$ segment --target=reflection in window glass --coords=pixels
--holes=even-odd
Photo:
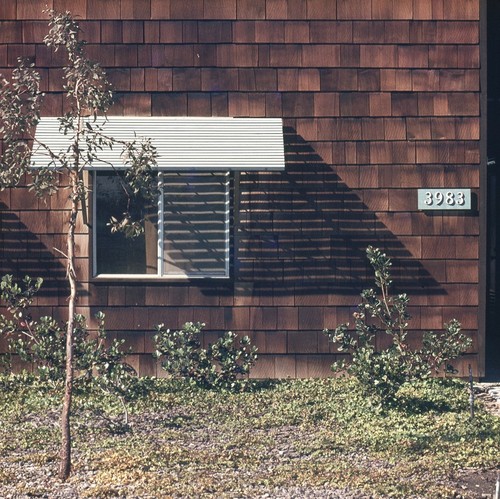
[[[124,187],[118,174],[110,171],[96,173],[95,194],[96,198],[95,209],[95,226],[97,269],[97,274],[156,274],[158,270],[157,265],[157,234],[158,230],[157,217],[157,206],[136,199],[128,210],[135,219],[145,218],[144,232],[140,236],[133,238],[127,238],[121,233],[111,233],[108,224],[112,216],[119,217],[127,210],[127,197],[124,193]]]

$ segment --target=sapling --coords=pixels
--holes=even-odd
[[[31,60],[19,60],[19,66],[13,70],[11,79],[0,78],[0,133],[3,149],[0,164],[0,189],[16,188],[26,177],[29,187],[37,197],[44,198],[57,192],[61,185],[68,187],[68,202],[66,208],[66,247],[54,249],[66,260],[66,274],[69,291],[64,339],[65,343],[65,391],[61,420],[61,455],[59,477],[64,480],[69,477],[71,466],[71,442],[70,419],[75,367],[74,335],[79,326],[77,306],[79,293],[79,277],[77,273],[75,235],[78,218],[86,205],[89,190],[84,180],[83,170],[99,161],[100,153],[104,148],[121,147],[127,172],[121,180],[124,194],[128,200],[139,194],[144,198],[152,197],[156,190],[155,166],[157,153],[148,139],[125,142],[116,140],[105,133],[106,115],[113,103],[113,93],[105,72],[99,65],[88,58],[85,52],[85,42],[79,39],[80,27],[69,13],[59,13],[49,10],[49,32],[44,41],[48,48],[65,53],[65,62],[63,68],[62,87],[64,92],[66,113],[59,118],[60,132],[66,136],[69,146],[56,151],[36,137],[35,130],[40,121],[40,111],[44,95],[40,90],[40,75]],[[111,228],[133,236],[140,229],[127,212],[110,221]],[[33,165],[31,158],[32,146],[45,151],[47,162],[42,165]]]

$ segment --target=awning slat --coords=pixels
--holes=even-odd
[[[240,171],[257,170],[283,170],[285,165],[284,160],[283,131],[282,120],[278,118],[232,118],[146,117],[110,116],[104,127],[104,134],[122,141],[131,141],[135,138],[150,138],[158,153],[158,167],[162,170],[236,170]],[[48,166],[50,160],[45,150],[36,145],[37,141],[49,146],[54,152],[65,151],[69,148],[72,138],[59,133],[59,122],[57,118],[43,117],[37,127],[31,163],[36,167]],[[109,162],[119,169],[124,167],[121,155],[122,148],[118,145],[111,150],[105,149],[98,154],[101,161],[90,166],[89,169],[107,168]]]

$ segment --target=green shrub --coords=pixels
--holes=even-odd
[[[36,372],[41,379],[57,383],[65,380],[66,342],[66,327],[49,316],[44,316],[35,321],[30,312],[30,307],[43,282],[41,278],[34,280],[26,275],[21,284],[16,283],[11,275],[5,275],[0,282],[0,298],[5,303],[10,316],[0,315],[0,334],[7,336],[10,352],[18,355],[23,360],[34,364]],[[108,347],[106,344],[105,315],[100,312],[95,315],[98,325],[97,331],[92,334],[87,327],[86,318],[78,313],[75,317],[74,338],[74,352],[76,377],[75,382],[78,389],[84,389],[86,384],[93,382],[103,389],[112,392],[121,397],[128,398],[127,390],[136,374],[133,368],[124,362],[126,353],[122,350],[123,341],[114,340]]]
[[[201,334],[204,324],[187,322],[180,330],[172,331],[161,324],[156,327],[158,333],[154,338],[156,346],[155,357],[159,358],[163,369],[172,376],[182,378],[190,381],[201,387],[237,391],[244,389],[246,385],[245,377],[257,360],[257,348],[251,345],[249,337],[245,336],[238,340],[237,335],[231,332],[227,332],[214,343],[209,345],[206,349],[201,346]]]
[[[349,330],[349,324],[341,324],[333,332],[325,328],[324,332],[340,351],[351,353],[351,361],[347,365],[344,361],[335,363],[331,366],[335,371],[345,370],[359,380],[366,392],[374,394],[383,402],[396,402],[395,395],[403,384],[410,381],[427,379],[433,374],[440,372],[448,373],[454,371],[449,362],[465,352],[471,344],[471,340],[461,332],[461,324],[455,319],[444,325],[444,333],[425,332],[421,349],[410,349],[407,339],[410,316],[407,311],[409,300],[407,294],[390,295],[389,288],[392,282],[390,274],[391,260],[378,249],[368,246],[367,257],[373,269],[378,293],[373,289],[363,290],[361,294],[362,300],[354,314],[354,331]],[[380,351],[375,350],[375,336],[386,333],[391,339],[390,345]]]
[[[0,314],[0,333],[8,338],[9,348],[12,353],[19,355],[22,360],[34,363],[38,374],[43,379],[58,381],[63,380],[65,375],[65,343],[66,331],[65,324],[60,323],[50,316],[44,316],[35,321],[30,312],[30,307],[43,282],[41,278],[34,280],[27,276],[23,280],[21,285],[17,284],[11,275],[5,275],[0,282],[0,297],[6,304],[10,317]],[[80,373],[81,377],[89,377],[94,369],[103,369],[104,364],[116,363],[122,360],[124,354],[119,352],[120,343],[116,341],[109,348],[105,347],[106,334],[104,328],[104,314],[99,312],[96,316],[98,323],[98,329],[96,337],[92,338],[88,329],[85,316],[79,314],[75,315],[74,342],[75,370]]]
[[[11,275],[5,275],[0,282],[0,299],[5,302],[10,317],[0,314],[0,334],[7,336],[10,353],[19,355],[21,359],[34,365],[36,374],[41,381],[48,381],[54,385],[61,385],[65,378],[66,344],[66,325],[59,323],[53,318],[47,315],[34,321],[30,312],[30,307],[43,282],[41,278],[34,280],[27,276],[23,280],[21,285],[16,283]],[[99,311],[95,317],[97,321],[97,331],[93,332],[89,331],[85,317],[79,314],[75,315],[73,334],[74,362],[75,376],[74,382],[76,393],[88,392],[92,387],[118,399],[123,410],[123,425],[128,426],[127,403],[148,393],[148,383],[138,378],[137,374],[133,368],[125,362],[126,352],[122,350],[123,340],[114,340],[108,345],[105,327],[105,314]]]

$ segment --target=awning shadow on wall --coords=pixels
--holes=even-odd
[[[397,289],[414,294],[445,294],[444,290],[404,245],[339,177],[332,166],[326,164],[317,152],[291,128],[285,128],[286,172],[242,173],[240,184],[241,197],[237,216],[239,220],[235,232],[235,282],[252,282],[251,292],[280,294],[333,293],[358,295],[361,289],[373,285],[373,271],[366,259],[366,246],[371,245],[381,248],[393,261],[392,272]]]
[[[55,257],[53,252],[48,249],[33,232],[27,228],[14,212],[10,211],[4,203],[0,203],[0,276],[11,273],[15,278],[20,280],[27,275],[33,278],[42,277],[44,282],[38,296],[43,297],[56,297],[60,295],[64,296],[70,294],[66,282],[66,269],[60,259]]]

